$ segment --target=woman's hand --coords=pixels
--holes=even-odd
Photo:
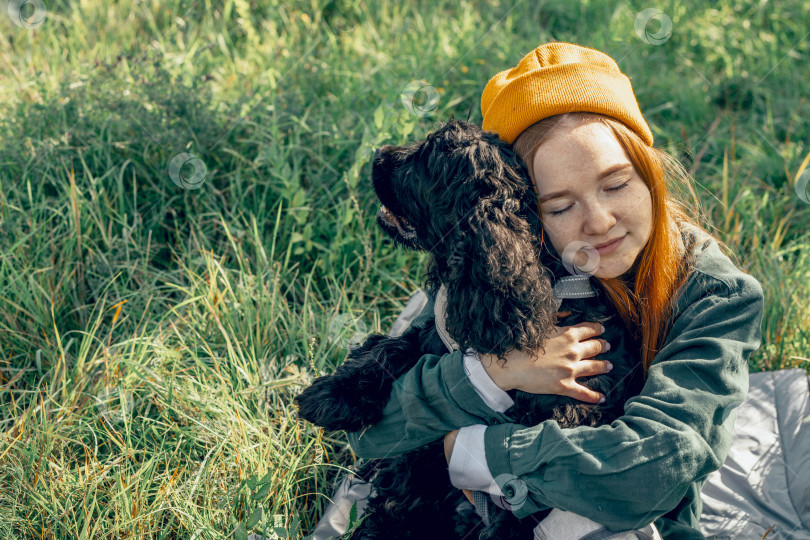
[[[495,354],[480,354],[481,361],[489,376],[497,386],[506,391],[515,389],[534,394],[554,394],[568,396],[585,402],[598,403],[604,396],[580,384],[575,379],[582,377],[607,373],[612,367],[607,360],[588,359],[609,349],[607,342],[602,339],[590,339],[603,333],[604,329],[599,323],[585,322],[570,327],[555,327],[556,331],[546,342],[544,354],[513,350],[506,354],[506,362],[502,368]],[[557,312],[561,317],[566,315]]]
[[[457,429],[445,435],[444,442],[444,450],[446,459],[449,465],[456,438],[458,434],[459,430]],[[473,498],[472,491],[467,489],[462,489],[462,491],[469,501],[474,504]]]

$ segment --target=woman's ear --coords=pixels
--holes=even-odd
[[[447,332],[459,343],[461,350],[471,347],[481,353],[502,354],[513,348],[524,349],[539,349],[553,332],[556,321],[556,306],[549,277],[540,262],[536,228],[522,211],[526,204],[508,193],[479,198],[475,206],[459,224],[454,241],[450,246],[445,283],[448,293],[446,321]]]

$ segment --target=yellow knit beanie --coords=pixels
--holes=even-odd
[[[521,59],[516,67],[499,73],[488,82],[482,94],[483,129],[496,132],[502,140],[510,144],[528,127],[544,118],[570,112],[587,112],[600,113],[620,120],[640,136],[651,147],[653,143],[653,135],[642,115],[628,77],[624,75],[611,57],[597,50],[563,42],[543,44]]]

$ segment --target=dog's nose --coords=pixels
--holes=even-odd
[[[377,149],[374,154],[373,159],[374,161],[378,161],[383,158],[384,154],[388,152],[392,147],[391,145],[386,145]]]

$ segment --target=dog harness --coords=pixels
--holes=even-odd
[[[553,293],[557,301],[557,309],[559,310],[563,300],[566,299],[593,297],[597,295],[591,286],[589,276],[587,275],[569,275],[561,278],[556,282],[553,289]]]

